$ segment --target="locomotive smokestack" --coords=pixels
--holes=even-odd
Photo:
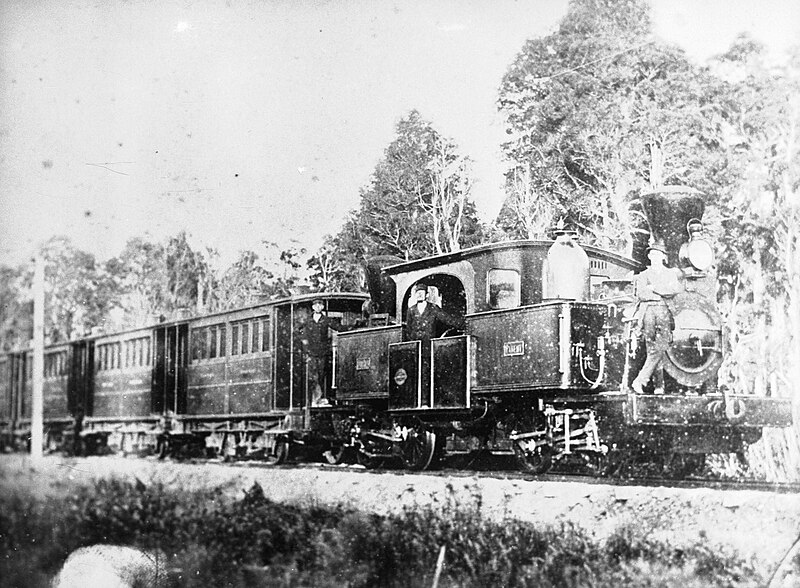
[[[396,287],[394,281],[390,278],[382,274],[382,269],[391,265],[402,263],[403,260],[397,257],[388,255],[371,257],[366,264],[366,273],[367,283],[373,307],[372,313],[388,313],[390,316],[395,314],[395,301]]]
[[[676,186],[667,186],[642,194],[641,199],[644,212],[647,218],[650,235],[650,240],[663,242],[667,250],[669,267],[679,267],[679,253],[681,246],[689,240],[689,235],[687,231],[687,225],[691,219],[701,220],[704,212],[704,202],[699,191],[692,188]],[[634,246],[633,257],[643,265],[647,266],[647,257],[646,250],[648,246],[647,240],[643,238],[635,241]]]

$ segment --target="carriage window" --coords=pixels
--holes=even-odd
[[[151,338],[145,338],[144,343],[144,350],[143,354],[144,358],[144,365],[148,367],[151,363]]]
[[[209,334],[208,341],[208,350],[207,357],[212,359],[217,357],[217,338],[218,328],[215,326],[211,326],[208,330]]]
[[[520,305],[520,274],[516,270],[500,269],[492,269],[488,271],[487,284],[487,297],[491,308],[498,309],[513,308]]]
[[[270,339],[269,332],[270,322],[269,317],[261,320],[261,328],[262,338],[261,351],[268,351],[270,347]]]
[[[232,346],[231,355],[239,355],[239,325],[232,325]]]
[[[259,340],[260,342],[259,333],[259,327],[260,323],[258,320],[254,320],[251,327],[252,331],[251,336],[252,341],[251,348],[251,352],[254,353],[260,351]]]
[[[206,330],[203,328],[195,328],[192,332],[192,359],[196,361],[204,358],[206,343]]]
[[[249,323],[243,322],[241,325],[242,338],[241,339],[241,353],[245,354],[249,353]]]
[[[226,345],[225,330],[225,326],[221,324],[208,327],[208,352],[205,356],[211,359],[219,357],[224,357],[226,354],[225,343]]]

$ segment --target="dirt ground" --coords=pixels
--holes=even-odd
[[[420,505],[479,509],[485,516],[497,519],[515,518],[542,525],[557,525],[564,522],[580,527],[600,540],[623,524],[646,528],[657,538],[664,539],[677,546],[704,540],[751,558],[769,574],[800,535],[800,496],[751,491],[657,488],[595,484],[514,480],[466,476],[435,477],[415,474],[368,473],[340,467],[322,468],[277,468],[162,462],[151,459],[96,457],[79,459],[50,456],[34,467],[27,455],[0,455],[0,492],[17,491],[41,497],[65,494],[76,484],[85,484],[102,477],[137,478],[145,483],[160,482],[188,487],[223,487],[232,495],[239,495],[257,481],[267,496],[273,500],[315,505],[341,505],[369,512],[385,514]]]

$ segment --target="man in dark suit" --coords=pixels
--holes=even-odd
[[[307,376],[312,406],[328,406],[332,403],[327,397],[327,384],[326,380],[327,368],[327,362],[330,351],[330,331],[335,330],[332,321],[324,312],[324,302],[320,299],[315,299],[312,304],[312,314],[304,328],[303,339],[307,356]]]
[[[463,328],[464,322],[462,318],[453,316],[444,311],[438,306],[428,300],[428,286],[424,284],[417,284],[414,294],[415,302],[408,310],[403,334],[405,341],[419,340],[421,344],[421,370],[423,395],[427,394],[430,384],[430,371],[431,341],[437,334],[437,328],[441,325],[457,328]]]
[[[429,302],[427,298],[429,287],[425,284],[419,284],[414,288],[415,303],[408,310],[404,333],[404,340],[419,340],[423,342],[423,346],[430,344],[430,340],[436,335],[437,326],[443,324],[450,327],[463,328],[463,320],[457,317],[451,316],[436,305]]]

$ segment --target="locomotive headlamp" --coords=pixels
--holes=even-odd
[[[714,261],[714,253],[711,245],[705,236],[703,223],[697,219],[692,219],[687,224],[687,231],[689,234],[689,242],[685,243],[681,248],[680,257],[687,260],[694,268],[700,271],[705,271],[713,265]]]

